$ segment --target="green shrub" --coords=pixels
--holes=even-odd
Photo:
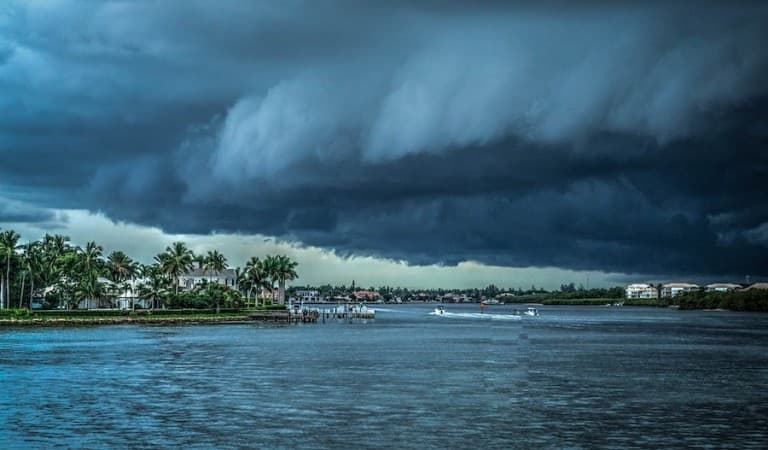
[[[16,319],[32,317],[30,311],[26,308],[15,308],[13,309],[6,309],[0,310],[0,319]]]
[[[682,293],[672,299],[672,303],[678,305],[680,309],[688,310],[701,309],[725,309],[737,311],[755,311],[768,312],[768,290],[755,289],[749,290],[724,292],[710,291],[694,291]]]

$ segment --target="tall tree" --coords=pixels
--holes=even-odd
[[[11,280],[10,276],[11,270],[11,261],[15,254],[15,252],[18,247],[18,242],[20,238],[19,234],[12,230],[6,230],[0,234],[0,256],[5,260],[6,272],[4,280],[5,293],[0,300],[0,308],[6,307],[10,307],[10,288]]]
[[[257,257],[251,257],[245,267],[245,282],[248,287],[248,290],[246,298],[249,299],[251,294],[255,289],[258,293],[262,288],[270,287],[269,278],[269,274],[266,272],[264,263]]]
[[[277,281],[278,265],[277,256],[267,255],[264,259],[262,263],[262,267],[265,275],[268,280],[268,284],[270,293],[271,301],[273,304],[275,301],[274,290],[274,286]]]
[[[227,261],[226,257],[222,254],[216,250],[212,251],[209,251],[205,257],[204,262],[203,268],[204,272],[209,274],[209,282],[211,282],[212,274],[219,274],[228,268]]]
[[[31,310],[35,292],[36,280],[40,279],[40,275],[43,265],[42,243],[40,241],[37,241],[26,244],[25,248],[23,266],[29,276],[30,288],[28,306]],[[20,298],[20,308],[22,303],[21,297]],[[22,288],[22,297],[24,289]]]
[[[86,299],[86,309],[90,301],[95,297],[101,293],[101,287],[98,279],[102,272],[104,266],[103,257],[103,248],[92,241],[88,241],[85,248],[80,249],[78,261],[76,265],[77,274],[79,277],[79,281]]]
[[[279,304],[285,304],[285,288],[286,282],[297,278],[298,275],[295,269],[299,264],[284,255],[278,255],[276,259],[274,270],[274,276],[278,283],[278,300]]]
[[[156,259],[160,265],[162,271],[171,278],[174,279],[174,292],[176,297],[178,297],[179,281],[179,276],[192,270],[194,266],[194,253],[182,242],[174,242],[172,245],[167,247],[165,253],[157,256]]]
[[[119,301],[119,294],[131,290],[130,280],[134,279],[139,269],[139,265],[131,259],[128,255],[121,251],[114,251],[107,257],[107,268],[109,273],[109,277],[113,284]]]
[[[138,273],[138,265],[128,255],[121,251],[113,251],[107,258],[107,267],[109,271],[111,281],[117,284],[122,283],[131,279]]]
[[[39,272],[40,287],[44,292],[48,288],[54,286],[60,287],[64,281],[63,277],[66,264],[64,263],[69,259],[66,255],[73,251],[69,243],[69,238],[59,234],[54,235],[46,234],[42,241],[41,248],[41,266]]]
[[[141,299],[150,300],[152,309],[156,307],[159,299],[166,295],[167,291],[167,279],[163,275],[162,269],[158,266],[144,266],[145,270],[142,275],[144,280],[139,287],[139,296]]]
[[[214,273],[219,274],[228,268],[227,261],[223,254],[222,254],[216,250],[212,251],[209,251],[205,258],[204,269],[209,275],[211,279],[209,279],[209,284],[212,283],[212,275]],[[216,294],[216,312],[219,313],[220,307],[219,296]],[[214,292],[212,289],[208,292]]]

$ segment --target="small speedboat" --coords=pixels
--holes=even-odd
[[[537,309],[532,307],[528,307],[526,311],[523,312],[524,315],[531,316],[538,316],[539,314]]]
[[[443,307],[441,306],[439,306],[435,308],[434,313],[435,315],[439,315],[441,316],[445,314],[445,311]]]

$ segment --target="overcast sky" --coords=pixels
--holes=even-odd
[[[575,2],[345,1],[219,2],[205,1],[48,1],[0,3],[0,225],[33,240],[46,231],[67,234],[79,245],[92,238],[109,249],[120,248],[145,261],[178,238],[198,249],[219,248],[237,265],[251,254],[288,253],[300,261],[301,282],[464,287],[485,285],[558,287],[562,281],[603,286],[629,280],[755,280],[768,277],[768,48],[768,6],[761,2],[598,2]]]

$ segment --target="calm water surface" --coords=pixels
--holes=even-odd
[[[768,315],[724,312],[682,312],[663,309],[591,307],[540,307],[541,316],[509,321],[510,306],[485,308],[491,319],[477,317],[477,305],[448,305],[449,317],[429,315],[435,305],[384,306],[375,321],[274,327],[253,324],[200,326],[113,326],[78,328],[0,329],[0,448],[146,448],[169,447],[206,448],[673,448],[696,447],[725,448],[768,448]]]

